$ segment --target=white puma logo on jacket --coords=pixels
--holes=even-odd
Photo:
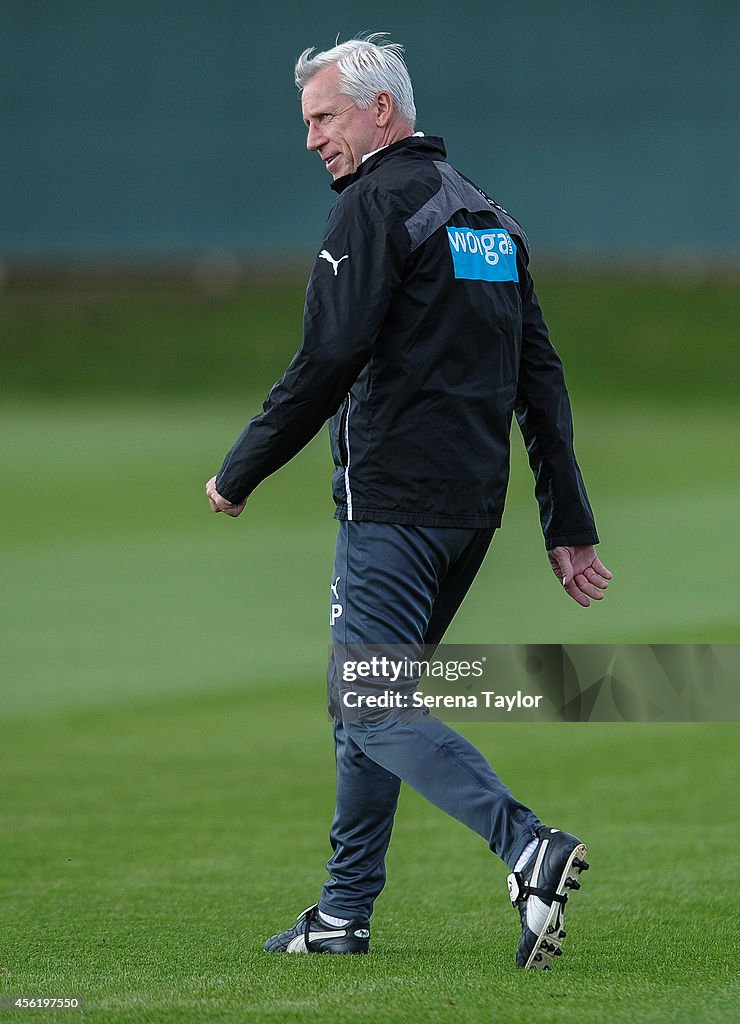
[[[337,276],[339,264],[344,260],[349,259],[348,254],[344,255],[337,260],[325,249],[319,253],[319,258],[324,259],[332,264],[335,278]]]

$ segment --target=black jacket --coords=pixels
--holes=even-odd
[[[332,186],[338,193],[307,288],[302,347],[225,459],[215,485],[220,494],[236,503],[296,454],[331,416],[330,432],[335,468],[333,486],[337,518],[432,526],[495,527],[501,522],[509,471],[509,438],[512,416],[516,411],[534,473],[546,545],[597,543],[593,517],[573,449],[571,411],[559,357],[552,346],[528,269],[528,242],[520,225],[477,187],[448,164],[442,139],[410,136],[368,158],[355,173],[337,180]]]

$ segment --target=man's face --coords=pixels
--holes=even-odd
[[[339,92],[339,68],[327,67],[316,73],[307,83],[302,94],[302,111],[304,122],[308,128],[307,143],[308,150],[318,152],[326,167],[334,179],[354,172],[360,164],[362,156],[381,146],[383,133],[377,123],[377,104],[373,102],[367,110],[360,110],[348,96]]]

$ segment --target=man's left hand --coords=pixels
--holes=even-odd
[[[553,571],[570,597],[583,607],[589,607],[590,600],[602,600],[609,581],[613,578],[611,571],[605,567],[596,554],[593,544],[580,546],[559,546],[547,552]]]
[[[219,494],[215,486],[216,476],[213,476],[207,483],[205,489],[212,512],[222,512],[232,517],[236,517],[240,515],[246,504],[246,499],[239,503],[232,503]]]

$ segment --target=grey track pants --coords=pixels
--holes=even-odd
[[[482,755],[470,742],[440,720],[422,712],[400,720],[372,723],[343,719],[339,708],[337,670],[332,657],[328,674],[329,705],[334,717],[337,789],[336,809],[330,835],[333,854],[327,865],[330,876],[322,892],[319,909],[334,916],[369,920],[375,900],[385,883],[385,856],[390,840],[401,780],[409,784],[431,802],[478,833],[511,868],[533,835],[539,820],[531,810],[516,800]],[[366,522],[340,522],[332,581],[332,637],[334,644],[436,645],[441,639],[475,577],[491,541],[494,529],[430,528]]]

